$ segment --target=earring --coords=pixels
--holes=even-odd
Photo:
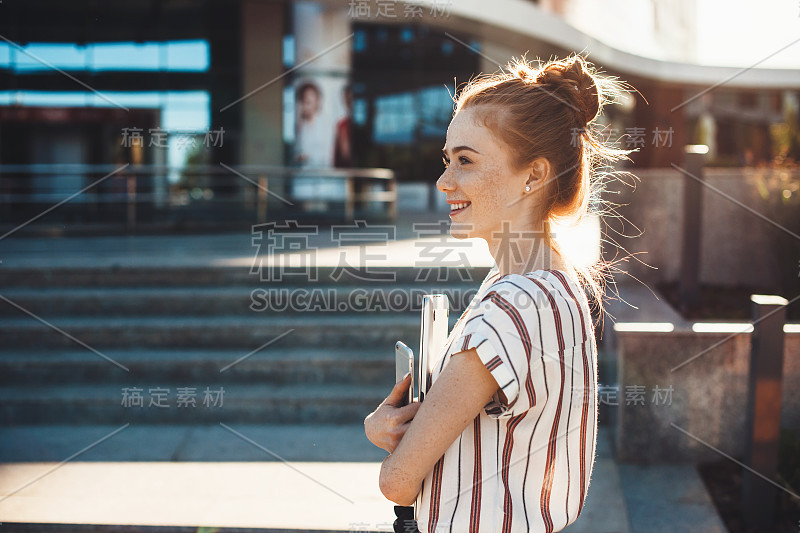
[[[531,188],[530,186],[526,186],[525,189],[526,192],[530,192]]]

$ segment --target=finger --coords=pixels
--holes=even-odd
[[[398,405],[405,402],[403,401],[407,396],[411,380],[410,371],[395,385],[389,395],[386,399],[386,403],[392,405]]]
[[[399,424],[403,424],[407,423],[415,417],[417,412],[421,406],[421,402],[414,402],[410,404],[399,408],[398,408],[396,412],[396,418]]]

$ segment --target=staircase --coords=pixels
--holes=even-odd
[[[334,268],[319,269],[317,282],[292,277],[265,282],[244,267],[174,266],[155,267],[0,267],[0,416],[0,492],[6,499],[0,518],[10,531],[198,531],[186,524],[225,523],[224,531],[302,531],[316,515],[325,516],[326,528],[352,532],[354,524],[383,524],[392,516],[391,503],[381,498],[377,487],[378,467],[386,453],[366,441],[362,420],[386,396],[394,381],[394,342],[400,338],[417,351],[419,340],[419,295],[444,291],[451,299],[451,328],[489,268],[467,269],[468,282],[452,271],[444,272],[443,282],[416,280],[424,272],[414,268],[373,269],[396,274],[393,283],[334,277]],[[683,530],[724,531],[692,465],[620,466],[614,461],[610,428],[599,427],[598,456],[583,519],[567,529],[574,532],[595,531],[599,522],[610,532]],[[308,296],[294,307],[284,299],[290,294]],[[346,494],[355,504],[345,504],[329,487]],[[389,293],[398,299],[390,310],[385,303]],[[305,496],[313,505],[302,504],[303,514],[296,505]],[[410,295],[410,305],[403,309],[402,294]]]
[[[172,267],[76,268],[35,268],[3,269],[0,280],[0,422],[6,426],[61,424],[75,425],[164,424],[358,424],[384,399],[394,382],[394,342],[401,339],[416,351],[419,344],[420,296],[427,292],[445,292],[451,296],[451,327],[489,269],[477,268],[466,270],[471,279],[464,283],[454,271],[428,272],[413,267],[372,269],[394,277],[394,281],[367,281],[326,267],[318,270],[317,282],[286,275],[266,281],[246,267]]]

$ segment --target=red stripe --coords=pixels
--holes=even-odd
[[[436,530],[439,514],[441,491],[444,456],[442,456],[434,467],[431,491],[431,501],[429,511],[429,530],[434,531]]]
[[[502,359],[498,356],[495,356],[494,358],[489,361],[486,365],[487,369],[492,370],[496,368],[502,363]]]
[[[513,445],[513,432],[528,412],[527,411],[519,415],[511,418],[508,422],[503,452],[502,467],[502,478],[505,490],[504,497],[504,510],[503,533],[508,533],[511,531],[512,519],[512,499],[509,487],[509,470]],[[525,498],[523,493],[522,498]]]
[[[581,322],[582,326],[585,326],[585,323],[583,320],[583,315],[581,311],[581,305],[573,292],[570,287],[566,278],[563,273],[563,272],[555,270],[548,271],[552,273],[557,277],[564,287],[577,306],[581,317]],[[587,336],[585,327],[582,330],[582,341],[587,341]]]
[[[584,381],[584,390],[581,420],[580,445],[581,454],[580,461],[580,506],[578,512],[578,517],[584,505],[585,491],[585,486],[586,432],[588,421],[589,385],[589,372],[588,363],[586,355],[585,343],[586,337],[584,315],[580,304],[570,288],[562,273],[557,271],[552,271],[560,281],[576,304],[579,312],[584,342],[582,345]]]
[[[467,334],[469,335],[466,335],[463,343],[461,351],[462,351],[466,350],[470,340],[472,334]]]
[[[508,314],[515,326],[522,342],[529,368],[532,348],[532,342],[524,321],[518,310],[503,298],[498,293],[493,291],[487,295],[484,299],[491,298],[497,306]],[[528,393],[529,405],[533,406],[535,403],[535,395],[532,382],[531,372],[528,371],[525,386],[526,392]]]
[[[474,451],[475,449],[473,480],[473,491],[470,512],[470,518],[469,522],[470,526],[469,532],[477,533],[479,530],[481,503],[482,481],[481,449],[480,420],[480,415],[474,419]]]
[[[559,349],[559,359],[561,374],[560,390],[555,417],[548,442],[544,481],[540,497],[540,508],[545,525],[547,533],[553,533],[553,523],[549,508],[554,477],[556,448],[555,444],[561,413],[565,375],[564,348],[565,344],[563,336],[560,314],[556,303],[550,292],[546,290],[538,280],[531,280],[544,291],[547,296],[553,311]]]
[[[531,346],[531,340],[522,318],[517,309],[514,307],[498,293],[494,291],[490,292],[484,299],[490,299],[511,318],[523,342],[523,347],[526,351],[526,355],[530,356]]]

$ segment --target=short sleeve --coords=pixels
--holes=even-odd
[[[532,344],[531,339],[538,335],[535,330],[538,326],[534,301],[523,289],[511,282],[499,281],[490,287],[472,313],[455,345],[454,352],[462,352],[474,348],[481,360],[494,377],[506,398],[505,403],[497,392],[485,409],[487,415],[493,418],[507,418],[523,412],[532,407],[532,399],[524,389],[529,379]]]

